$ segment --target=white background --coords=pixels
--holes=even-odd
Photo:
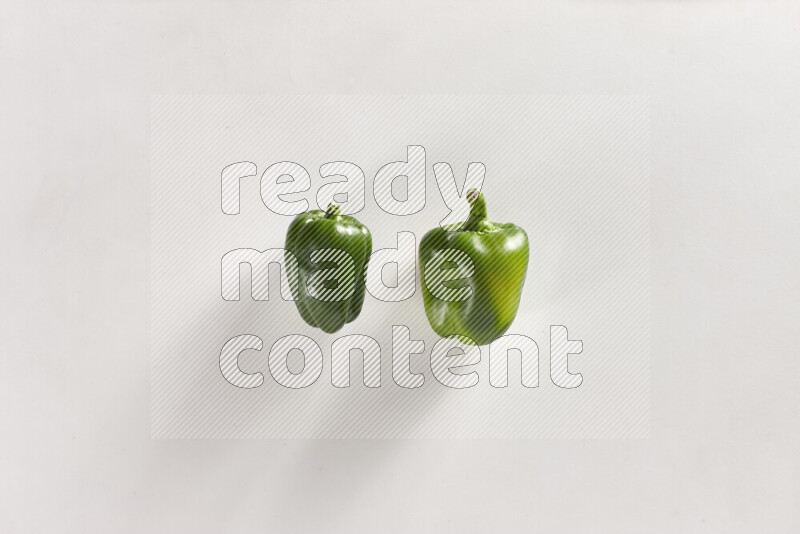
[[[547,3],[282,2],[234,3],[65,2],[4,4],[0,18],[0,59],[3,245],[2,371],[0,393],[0,532],[470,532],[539,530],[545,532],[798,532],[797,294],[800,133],[800,4],[793,2],[637,2],[621,0]],[[651,233],[652,269],[651,438],[646,440],[394,441],[156,441],[150,440],[148,325],[150,95],[158,93],[279,93],[650,94],[652,101]]]

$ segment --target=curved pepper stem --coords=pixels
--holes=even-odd
[[[336,204],[330,202],[325,213],[325,217],[323,218],[329,219],[333,219],[340,215],[340,207]]]
[[[485,198],[481,191],[477,189],[470,189],[467,193],[467,200],[471,206],[469,217],[462,227],[461,231],[479,231],[486,230],[488,226],[492,226],[487,219],[487,210]]]

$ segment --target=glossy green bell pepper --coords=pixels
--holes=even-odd
[[[285,250],[291,252],[296,260],[297,283],[291,285],[296,305],[302,317],[309,325],[320,328],[327,333],[334,333],[359,316],[363,304],[365,293],[365,269],[372,252],[372,239],[369,229],[353,217],[340,214],[340,207],[331,203],[326,211],[313,210],[302,213],[293,220],[287,231]],[[347,258],[336,251],[344,251],[352,260],[352,264]],[[294,260],[287,254],[287,263]],[[291,274],[291,264],[288,269]]]
[[[478,345],[485,345],[503,335],[511,325],[517,313],[529,259],[529,248],[527,234],[522,228],[510,223],[495,223],[487,219],[486,204],[483,194],[475,188],[466,193],[471,207],[468,220],[460,225],[454,225],[448,230],[436,228],[428,232],[420,242],[419,251],[424,303],[427,317],[434,331],[442,337],[458,336],[467,342],[471,341]],[[454,301],[440,298],[431,293],[427,284],[435,273],[430,272],[426,278],[426,267],[437,269],[448,265],[434,262],[428,263],[438,251],[445,250],[440,255],[453,255],[446,249],[457,249],[467,254],[473,263],[473,275],[461,281],[436,282],[450,288],[470,286],[471,294],[466,300]]]

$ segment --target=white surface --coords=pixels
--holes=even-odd
[[[322,532],[526,531],[563,532],[798,532],[798,394],[797,389],[798,199],[800,56],[800,4],[793,2],[598,2],[546,3],[340,3],[61,3],[4,5],[0,26],[2,192],[4,280],[0,414],[4,429],[0,451],[0,532]],[[630,441],[151,441],[149,437],[148,277],[149,105],[153,93],[637,93],[652,97],[652,438]]]

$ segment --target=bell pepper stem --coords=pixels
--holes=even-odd
[[[469,217],[462,227],[462,231],[476,231],[480,230],[487,220],[487,210],[485,198],[481,191],[477,189],[472,189],[467,192],[467,199],[471,207]]]
[[[336,204],[330,203],[327,208],[324,218],[329,219],[333,219],[340,215],[340,207]]]

